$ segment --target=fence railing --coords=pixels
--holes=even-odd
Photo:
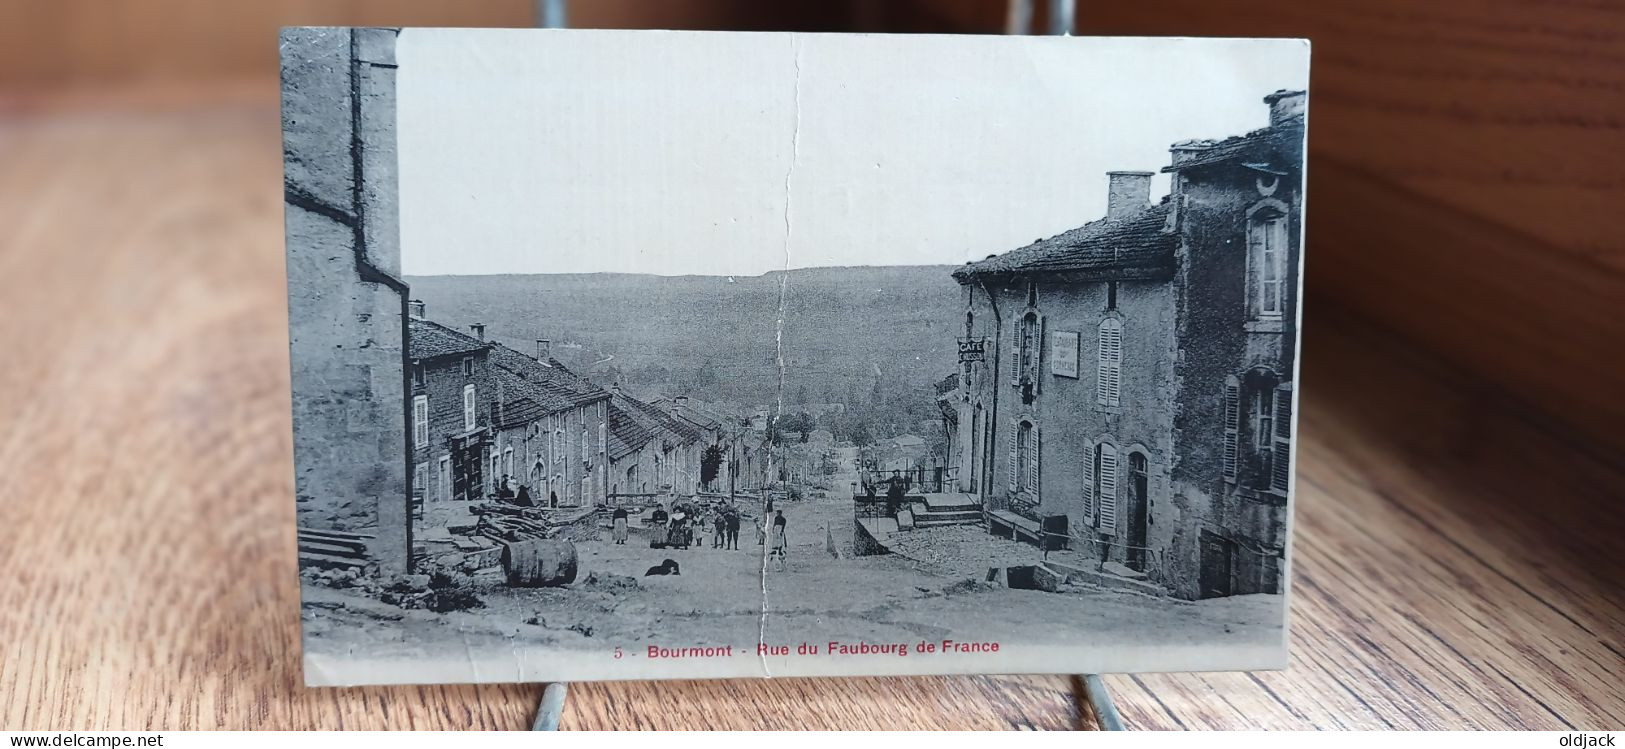
[[[902,482],[906,493],[941,493],[957,491],[957,466],[938,466],[888,470],[866,469],[860,472],[860,492],[865,495],[872,494],[884,496],[894,481]]]

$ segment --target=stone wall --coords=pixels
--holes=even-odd
[[[393,49],[396,31],[384,29],[288,29],[282,35],[283,118],[293,420],[298,521],[301,526],[372,534],[371,554],[381,574],[404,574],[409,566],[407,412],[404,348],[405,284],[399,279]]]

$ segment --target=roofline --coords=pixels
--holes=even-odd
[[[1059,270],[1030,269],[1022,270],[981,270],[969,267],[958,268],[952,275],[960,285],[969,285],[974,282],[991,280],[995,281],[1015,279],[1025,277],[1039,277],[1047,281],[1067,283],[1086,283],[1116,281],[1166,281],[1174,277],[1175,267],[1171,264],[1167,266],[1148,266],[1125,268],[1115,268],[1091,271],[1073,269]]]

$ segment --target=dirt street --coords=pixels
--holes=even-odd
[[[345,591],[311,588],[306,600],[307,648],[384,656],[429,652],[453,642],[460,648],[507,652],[518,646],[608,651],[616,647],[635,649],[652,644],[754,648],[759,639],[771,643],[843,641],[891,642],[945,637],[1095,647],[1190,643],[1256,645],[1279,640],[1282,596],[1249,596],[1195,603],[1087,587],[1056,594],[996,587],[958,570],[928,571],[897,555],[850,557],[851,500],[837,494],[828,499],[778,503],[786,517],[790,552],[783,562],[765,560],[748,519],[737,550],[713,549],[707,533],[689,550],[654,549],[636,535],[624,546],[604,540],[578,543],[580,573],[568,589],[508,589],[497,578],[481,578],[476,586],[485,608],[471,612],[440,615],[397,609]],[[365,620],[374,636],[361,643],[336,640],[358,630],[342,626],[349,619]],[[670,558],[680,565],[679,575],[645,577],[644,572]],[[826,548],[832,534],[841,552],[839,559]]]

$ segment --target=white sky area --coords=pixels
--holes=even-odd
[[[1165,39],[603,31],[408,29],[399,40],[398,111],[403,269],[408,274],[639,272],[666,275],[755,275],[787,267],[954,264],[1019,247],[1103,216],[1109,170],[1161,170],[1175,141],[1240,134],[1267,125],[1266,93],[1307,86],[1309,44],[1290,40]],[[1167,176],[1158,173],[1152,200],[1167,192]]]

